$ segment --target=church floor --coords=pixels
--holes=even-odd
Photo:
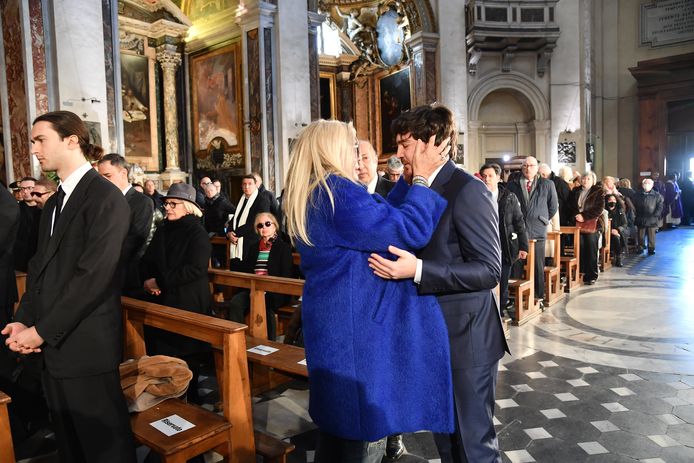
[[[694,462],[694,248],[694,227],[658,232],[655,256],[629,256],[623,268],[614,268],[600,275],[596,285],[582,287],[523,327],[512,327],[510,345],[513,355],[502,360],[498,377],[495,423],[504,462]],[[291,388],[267,394],[255,402],[254,411],[255,427],[295,443],[297,449],[288,457],[291,463],[312,463],[314,455],[316,432],[307,414],[308,392],[304,384],[293,384]],[[430,433],[422,432],[404,436],[407,453],[398,461],[405,463],[440,461]],[[212,404],[218,399],[213,382],[210,378],[200,385]],[[218,461],[214,456],[207,456],[207,462]]]

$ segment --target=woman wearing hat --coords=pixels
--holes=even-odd
[[[172,184],[163,201],[166,219],[157,229],[141,261],[142,276],[144,280],[144,289],[151,302],[204,314],[209,314],[210,296],[208,281],[208,261],[211,250],[208,235],[201,222],[202,212],[195,202],[196,194],[194,187],[182,183]],[[151,328],[146,334],[146,339],[149,355],[160,354],[178,357],[186,360],[194,375],[188,394],[189,401],[197,402],[197,376],[199,368],[199,354],[209,351],[209,346],[191,339]]]

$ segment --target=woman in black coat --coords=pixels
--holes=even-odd
[[[196,194],[192,185],[180,184],[173,184],[163,202],[166,213],[166,221],[158,227],[141,261],[141,268],[145,291],[149,296],[149,301],[168,306],[203,314],[209,314],[210,304],[210,293],[208,281],[208,261],[211,249],[208,235],[201,222],[202,213],[195,202]],[[187,362],[194,375],[188,393],[189,401],[197,402],[197,378],[199,370],[200,355],[210,351],[209,345],[189,338],[155,329],[148,329],[145,334],[149,354],[161,354],[182,358]]]
[[[262,212],[256,215],[254,222],[254,228],[257,236],[256,240],[244,240],[243,260],[235,259],[230,262],[230,270],[235,271],[282,277],[293,277],[293,262],[291,246],[280,237],[277,218],[269,212]],[[268,338],[274,340],[276,336],[275,312],[278,308],[288,304],[291,296],[267,292],[265,297]],[[250,298],[248,290],[243,290],[233,296],[230,302],[229,318],[234,321],[244,323],[245,314],[250,310]]]
[[[588,172],[581,176],[581,187],[572,189],[568,204],[570,209],[570,219],[573,225],[599,219],[604,209],[604,190],[599,186],[595,185],[597,176],[592,172]],[[593,285],[598,277],[598,242],[600,230],[598,225],[595,232],[591,233],[581,232],[580,253],[580,272],[584,274],[583,280],[585,284]]]

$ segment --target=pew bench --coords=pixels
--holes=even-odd
[[[10,397],[1,391],[0,392],[0,462],[14,462],[15,458],[9,418],[8,405],[11,401]]]
[[[580,231],[577,227],[567,226],[562,226],[560,229],[562,236],[570,236],[572,240],[572,247],[563,247],[560,260],[561,262],[561,273],[565,275],[566,279],[566,284],[563,290],[568,293],[582,285],[580,274]]]
[[[612,267],[611,256],[611,226],[612,220],[608,218],[606,225],[606,229],[603,235],[603,247],[599,251],[599,267],[602,272],[604,272]]]
[[[552,241],[553,253],[553,262],[551,266],[544,266],[545,286],[545,305],[548,307],[564,298],[566,294],[561,280],[561,232],[551,231],[547,233],[547,241]]]
[[[19,271],[15,271],[15,278],[17,290],[18,297],[17,301],[14,305],[14,312],[16,312],[19,307],[19,304],[23,296],[26,291],[26,287],[27,273]]]
[[[525,260],[523,278],[519,279],[509,279],[509,296],[514,298],[514,311],[513,324],[519,326],[524,324],[541,313],[540,305],[535,301],[534,292],[534,270],[535,248],[536,240],[530,239],[528,243],[528,254]]]
[[[138,358],[146,354],[144,338],[144,325],[150,326],[197,339],[217,347],[214,351],[220,395],[223,405],[223,417],[177,399],[170,399],[148,410],[131,416],[131,423],[135,439],[155,451],[165,463],[184,462],[193,457],[214,450],[230,461],[245,463],[254,463],[256,450],[252,421],[250,391],[246,357],[245,326],[224,320],[183,310],[123,297],[122,302],[125,342],[124,358]],[[149,423],[168,417],[175,414],[195,424],[195,427],[169,437],[153,428]]]

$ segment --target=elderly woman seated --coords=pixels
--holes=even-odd
[[[230,270],[235,271],[282,277],[293,277],[293,263],[291,246],[280,237],[277,218],[269,212],[261,212],[255,217],[254,228],[257,236],[256,240],[244,240],[243,260],[235,259],[231,261]],[[268,338],[274,340],[276,336],[275,312],[278,308],[288,304],[291,296],[267,292],[265,297]],[[248,289],[244,289],[231,298],[229,312],[229,319],[243,324],[245,316],[250,311],[250,297]]]

